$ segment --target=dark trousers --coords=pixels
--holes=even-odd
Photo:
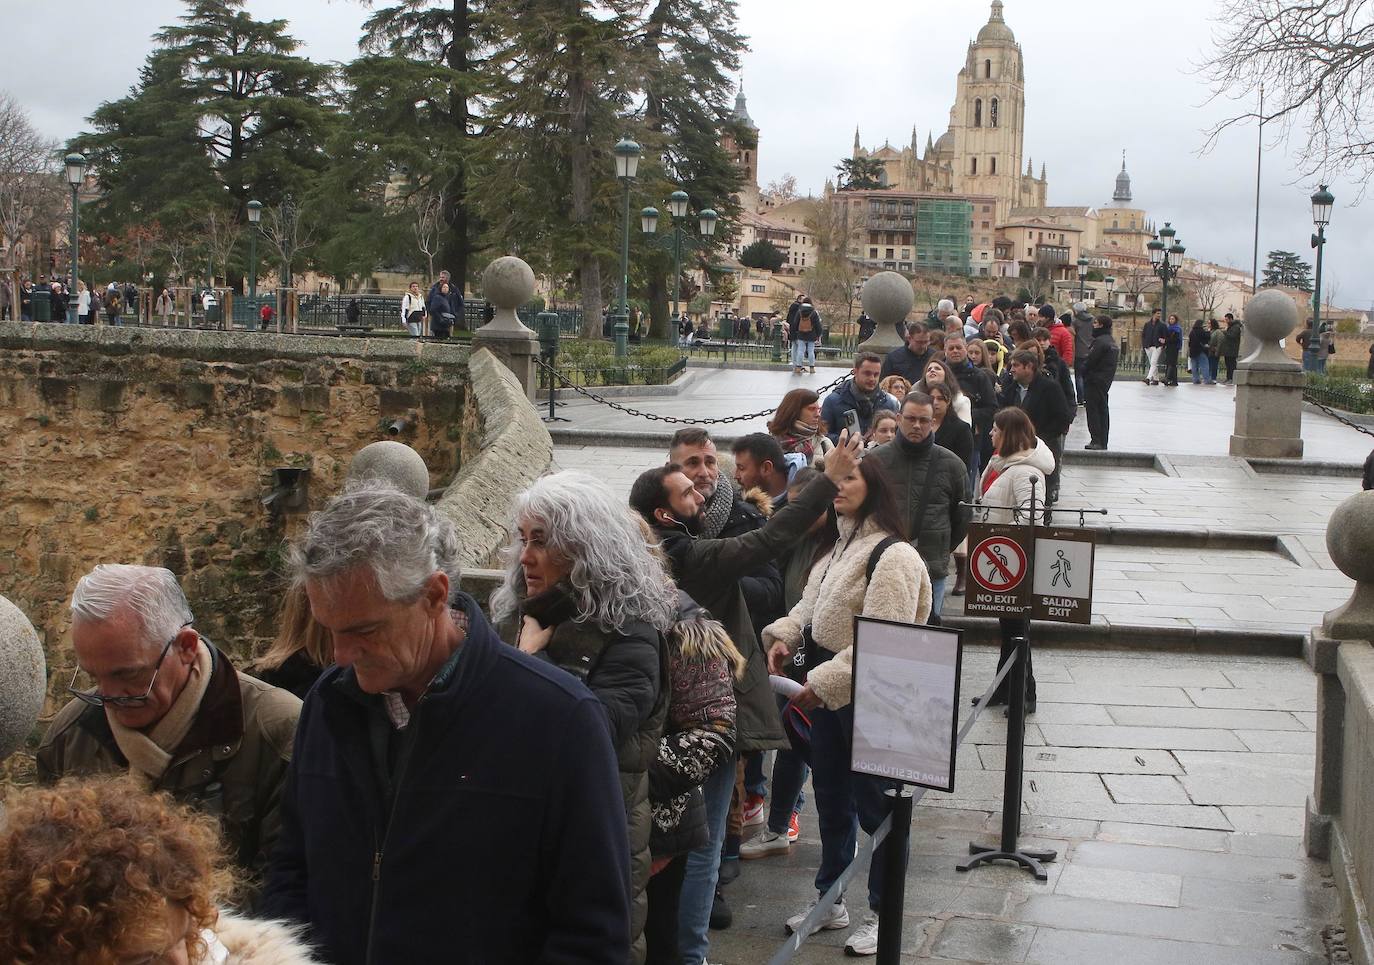
[[[1047,476],[1046,483],[1045,501],[1050,504],[1057,500],[1060,487],[1062,457],[1065,439],[1065,435],[1058,435],[1051,437],[1041,437],[1054,457],[1055,465],[1053,471]]]
[[[1238,356],[1223,356],[1226,368],[1226,381],[1230,382],[1234,380],[1234,376],[1238,360]]]
[[[646,888],[647,914],[644,932],[647,946],[646,965],[682,965],[678,942],[678,913],[687,860],[686,852],[673,858],[667,866],[651,877]]]
[[[812,712],[811,727],[813,782],[822,846],[822,857],[815,879],[817,893],[824,894],[855,857],[858,826],[869,834],[875,832],[892,807],[883,790],[900,785],[873,776],[854,773],[850,770],[853,718],[852,705],[834,712],[822,707]],[[886,854],[880,846],[873,855],[868,874],[868,900],[870,909],[876,911],[880,907]]]
[[[1177,384],[1178,380],[1178,370],[1179,348],[1170,346],[1165,348],[1165,365],[1166,369],[1165,380],[1166,384]]]
[[[809,770],[804,759],[791,748],[780,748],[775,752],[767,826],[770,831],[781,834],[787,832],[793,814],[801,810],[805,801],[803,789]],[[788,700],[781,695],[776,695],[780,714],[786,708]]]
[[[1087,423],[1091,441],[1094,445],[1108,446],[1109,423],[1108,394],[1110,390],[1110,383],[1087,381],[1084,385]]]
[[[998,618],[1001,636],[1001,648],[998,665],[998,672],[1015,651],[1014,638],[1028,634],[1029,625],[1027,620],[1012,618]],[[1034,676],[1030,648],[1028,648],[1028,657],[1026,667],[1026,700],[1033,703],[1036,699],[1036,684]],[[1009,673],[994,692],[993,702],[1007,702],[1010,694],[1010,679],[1013,672]]]
[[[1083,369],[1086,362],[1086,358],[1076,356],[1073,364],[1075,389],[1078,401],[1084,399],[1085,384],[1083,374]]]

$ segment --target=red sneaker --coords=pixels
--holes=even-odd
[[[789,844],[794,843],[799,839],[800,833],[798,815],[795,811],[791,817],[787,831],[787,837]]]
[[[765,807],[766,799],[762,796],[749,793],[746,797],[743,809],[743,823],[745,827],[749,827],[763,824],[766,820]]]

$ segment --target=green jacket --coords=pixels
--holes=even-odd
[[[883,469],[894,490],[898,507],[907,523],[909,536],[926,564],[931,580],[948,577],[950,553],[965,537],[971,513],[971,508],[960,504],[967,499],[968,475],[963,462],[952,452],[937,445],[916,446],[899,433],[895,439],[869,452],[866,457],[875,459]],[[915,519],[921,500],[921,489],[929,473],[932,488],[923,519]],[[931,459],[935,460],[934,469],[930,469]]]
[[[789,746],[768,680],[767,663],[755,633],[739,583],[740,579],[760,564],[776,559],[784,550],[798,542],[835,497],[838,487],[822,475],[775,513],[763,528],[735,537],[719,539],[696,539],[681,530],[654,526],[655,533],[669,559],[676,585],[723,624],[747,663],[745,674],[735,685],[737,708],[737,750],[741,753]]]
[[[278,810],[301,703],[294,695],[236,671],[226,656],[206,639],[214,663],[205,698],[189,731],[172,756],[173,762],[153,789],[167,792],[180,801],[219,818],[230,855],[242,870],[260,874],[269,859],[279,828]],[[37,752],[37,772],[40,783],[51,784],[62,778],[126,773],[129,765],[116,743],[103,710],[74,699],[60,710],[47,730]]]

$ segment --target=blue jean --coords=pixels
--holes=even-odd
[[[766,752],[762,751],[754,751],[745,753],[744,783],[745,789],[748,794],[764,797],[768,794],[768,783],[764,773],[764,760]]]
[[[818,707],[811,715],[812,779],[822,843],[822,857],[815,879],[817,893],[824,894],[855,857],[858,826],[871,836],[889,812],[891,805],[882,793],[886,788],[896,786],[893,782],[852,772],[850,766],[853,720],[852,705],[836,711]],[[873,856],[868,873],[868,901],[870,909],[877,911],[881,902],[886,850],[879,846]]]
[[[798,338],[792,341],[792,361],[794,367],[801,367],[807,365],[814,367],[815,363],[815,341],[809,341]]]
[[[948,576],[937,578],[932,578],[931,582],[932,590],[932,600],[931,615],[936,618],[941,614],[948,580]]]
[[[709,944],[709,920],[717,882],[721,853],[736,773],[736,766],[733,757],[709,777],[703,786],[709,840],[701,847],[689,852],[679,906],[679,944],[683,962],[694,963],[704,962]]]
[[[1190,360],[1191,372],[1191,380],[1193,384],[1200,384],[1204,379],[1204,373],[1210,372],[1208,357],[1205,352],[1197,355],[1191,356]]]

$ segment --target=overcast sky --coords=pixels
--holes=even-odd
[[[1026,77],[1026,155],[1047,166],[1050,205],[1106,205],[1125,149],[1136,202],[1158,222],[1172,221],[1190,254],[1249,270],[1253,242],[1256,134],[1254,124],[1232,129],[1208,155],[1199,155],[1203,129],[1233,107],[1226,101],[1207,104],[1209,89],[1194,68],[1207,57],[1214,28],[1211,0],[1157,0],[1151,3],[1092,0],[1006,0],[1005,18],[1023,49]],[[819,193],[838,159],[849,154],[856,123],[866,147],[907,144],[914,124],[921,142],[945,130],[967,44],[988,19],[989,4],[980,0],[899,4],[886,0],[739,0],[741,27],[752,44],[743,69],[749,110],[761,130],[760,182],[794,173],[802,190]],[[5,64],[0,83],[20,99],[41,131],[61,140],[84,128],[84,119],[100,102],[123,95],[136,78],[155,31],[186,9],[175,0],[50,0],[37,17],[6,16]],[[1374,301],[1374,277],[1367,267],[1374,222],[1370,206],[1348,207],[1356,190],[1337,178],[1324,279],[1338,305],[1368,309]],[[1310,183],[1296,183],[1288,146],[1267,138],[1262,185],[1260,252],[1283,247],[1311,259]],[[368,8],[356,0],[248,0],[254,16],[286,18],[310,57],[325,62],[351,59]],[[4,0],[6,9],[37,7],[36,0]],[[71,62],[72,37],[83,38],[78,65]]]

